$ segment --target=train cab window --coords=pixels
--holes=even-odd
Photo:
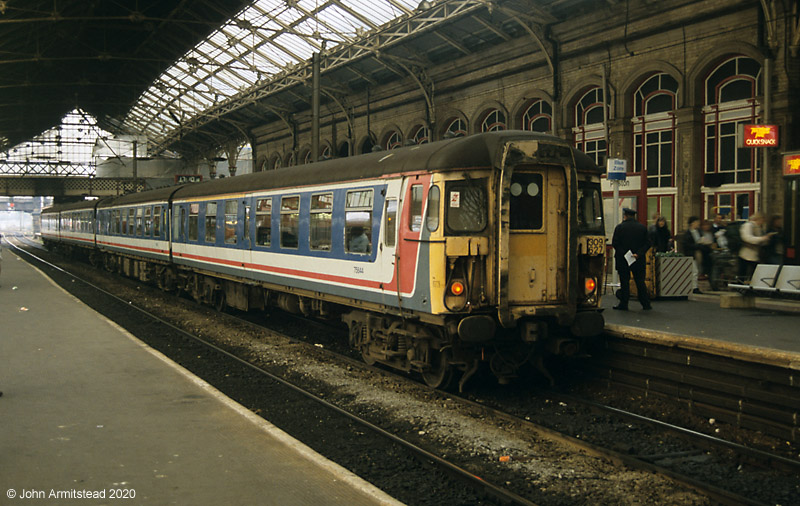
[[[433,186],[429,189],[426,216],[426,226],[429,232],[435,232],[439,227],[439,218],[440,196],[440,190],[438,186]]]
[[[236,244],[236,231],[238,224],[238,201],[225,201],[225,221],[224,242],[227,244]]]
[[[267,198],[265,199],[258,199],[256,206],[256,244],[263,246],[271,246],[271,222],[272,198]]]
[[[397,207],[397,199],[392,198],[386,201],[385,221],[384,230],[385,228],[384,244],[388,247],[394,247],[396,243],[396,229]]]
[[[422,185],[412,185],[411,190],[410,215],[409,226],[410,230],[416,232],[421,231],[423,200],[422,201],[423,194],[423,189]]]
[[[217,202],[209,202],[206,204],[205,227],[205,242],[216,243],[217,214]]]
[[[161,222],[162,206],[155,206],[153,213],[153,233],[154,237],[159,238],[161,237]]]
[[[600,187],[598,183],[579,182],[578,187],[578,224],[580,229],[603,231],[602,200],[600,193]]]
[[[192,203],[189,208],[188,227],[188,239],[191,241],[197,241],[199,237],[199,215],[200,203]]]
[[[333,193],[312,195],[311,199],[310,218],[310,248],[314,250],[331,251],[332,223]]]
[[[446,227],[449,232],[458,233],[471,233],[483,231],[487,225],[488,213],[488,207],[485,186],[485,180],[450,181],[445,186],[446,200]]]
[[[367,254],[371,253],[371,233],[373,197],[373,190],[369,190],[351,191],[347,192],[346,198],[345,221],[345,237],[346,251],[352,253],[363,254]]]
[[[511,230],[540,230],[543,226],[543,175],[534,173],[515,172],[511,178],[510,194],[509,225]]]
[[[283,248],[298,248],[299,228],[299,206],[300,196],[293,196],[291,197],[282,197],[281,201],[280,232],[280,246]]]
[[[148,206],[144,210],[144,237],[151,237],[152,231],[152,208]]]

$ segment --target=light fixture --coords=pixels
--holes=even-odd
[[[426,0],[422,0],[419,4],[417,8],[417,10],[428,10],[428,9],[432,8],[432,4],[430,1]]]

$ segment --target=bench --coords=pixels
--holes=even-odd
[[[729,283],[728,287],[739,291],[743,293],[754,295],[771,295],[780,297],[785,296],[790,297],[800,295],[800,266],[794,266],[767,264],[758,264],[754,272],[749,284],[737,283]]]

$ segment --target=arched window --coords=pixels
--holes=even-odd
[[[317,161],[325,160],[331,158],[331,151],[330,146],[324,145],[320,150],[320,154]],[[311,156],[311,150],[309,150],[305,153],[304,160],[304,164],[312,163]]]
[[[633,172],[645,172],[648,188],[673,187],[674,161],[675,112],[678,83],[673,77],[665,73],[658,73],[645,80],[633,95],[634,107],[633,130],[634,144]]]
[[[761,66],[756,60],[743,56],[737,56],[722,62],[705,79],[705,105],[703,109],[705,130],[704,186],[715,189],[723,185],[738,185],[707,194],[706,213],[711,216],[714,209],[723,207],[732,212],[734,218],[746,217],[754,211],[755,189],[746,186],[758,182],[760,178],[759,168],[760,160],[755,149],[737,147],[737,130],[744,124],[757,123],[760,107],[756,99],[760,92]]]
[[[397,131],[392,131],[387,134],[385,138],[383,145],[386,150],[392,150],[397,148],[402,147],[402,138],[401,134]]]
[[[499,131],[506,130],[506,117],[503,111],[499,109],[491,109],[484,114],[481,124],[481,132]]]
[[[415,129],[410,137],[414,144],[418,145],[423,144],[430,142],[430,132],[428,128],[423,125],[418,125]]]
[[[599,87],[594,87],[589,90],[579,99],[574,108],[575,120],[575,126],[573,130],[575,147],[588,155],[599,165],[603,164],[608,151],[605,139],[603,108],[605,104],[603,90]]]
[[[552,107],[547,101],[539,99],[532,102],[525,110],[522,115],[522,128],[525,130],[546,133],[552,132]]]
[[[296,160],[295,153],[293,150],[288,156],[285,166],[290,167],[296,165]]]
[[[275,157],[272,164],[272,170],[275,170],[280,168],[283,166],[281,157],[279,155],[275,155]]]
[[[466,122],[459,118],[454,118],[448,122],[446,127],[444,136],[445,138],[460,137],[467,135],[467,127]]]

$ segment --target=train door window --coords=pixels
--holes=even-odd
[[[136,210],[136,229],[135,236],[142,236],[143,230],[143,215],[144,211],[141,207]]]
[[[238,201],[233,200],[225,201],[225,229],[224,242],[227,244],[236,244],[236,231],[238,224]]]
[[[144,210],[144,233],[145,237],[151,237],[152,233],[152,208],[148,206]]]
[[[188,239],[191,241],[197,241],[199,237],[199,215],[200,203],[192,203],[189,208],[188,225]]]
[[[283,248],[298,248],[299,228],[299,206],[300,196],[293,196],[291,197],[282,197],[281,202],[280,231],[280,246]]]
[[[373,197],[373,190],[348,191],[346,197],[345,222],[345,237],[346,249],[348,252],[360,254],[369,254],[371,251],[371,233]]]
[[[217,202],[209,202],[206,204],[205,227],[205,241],[207,242],[216,243],[217,214]]]
[[[333,193],[326,193],[324,194],[312,195],[311,199],[310,218],[310,248],[314,250],[331,251],[332,223]]]
[[[114,221],[114,227],[113,229],[115,234],[120,234],[121,232],[121,214],[119,209],[113,211]]]
[[[421,230],[423,201],[422,202],[423,192],[423,186],[419,184],[417,185],[412,185],[411,190],[410,215],[409,226],[411,231],[417,232]]]
[[[488,211],[485,187],[485,180],[450,181],[445,185],[446,201],[446,227],[449,232],[458,233],[470,233],[483,231],[487,225]]]
[[[543,226],[543,175],[534,173],[516,172],[512,175],[510,191],[511,195],[510,204],[510,230],[540,230]]]
[[[394,247],[396,243],[396,229],[397,207],[397,199],[392,198],[386,201],[385,222],[384,230],[385,229],[384,243],[388,247]]]
[[[155,206],[153,213],[153,233],[154,237],[159,238],[161,237],[161,222],[162,206]]]
[[[257,199],[256,210],[256,244],[263,246],[271,246],[271,222],[272,198],[266,198],[264,199]]]
[[[123,209],[118,211],[120,213],[121,217],[121,228],[119,232],[122,235],[127,235],[128,233],[128,210]]]
[[[136,209],[132,208],[128,210],[128,226],[127,235],[131,235],[131,236],[135,235],[136,227]]]
[[[242,200],[244,222],[243,231],[243,239],[246,241],[250,239],[251,207],[250,202],[247,200],[243,201]]]
[[[433,186],[429,189],[426,216],[426,226],[429,231],[432,232],[436,231],[439,227],[440,190],[438,186]]]

